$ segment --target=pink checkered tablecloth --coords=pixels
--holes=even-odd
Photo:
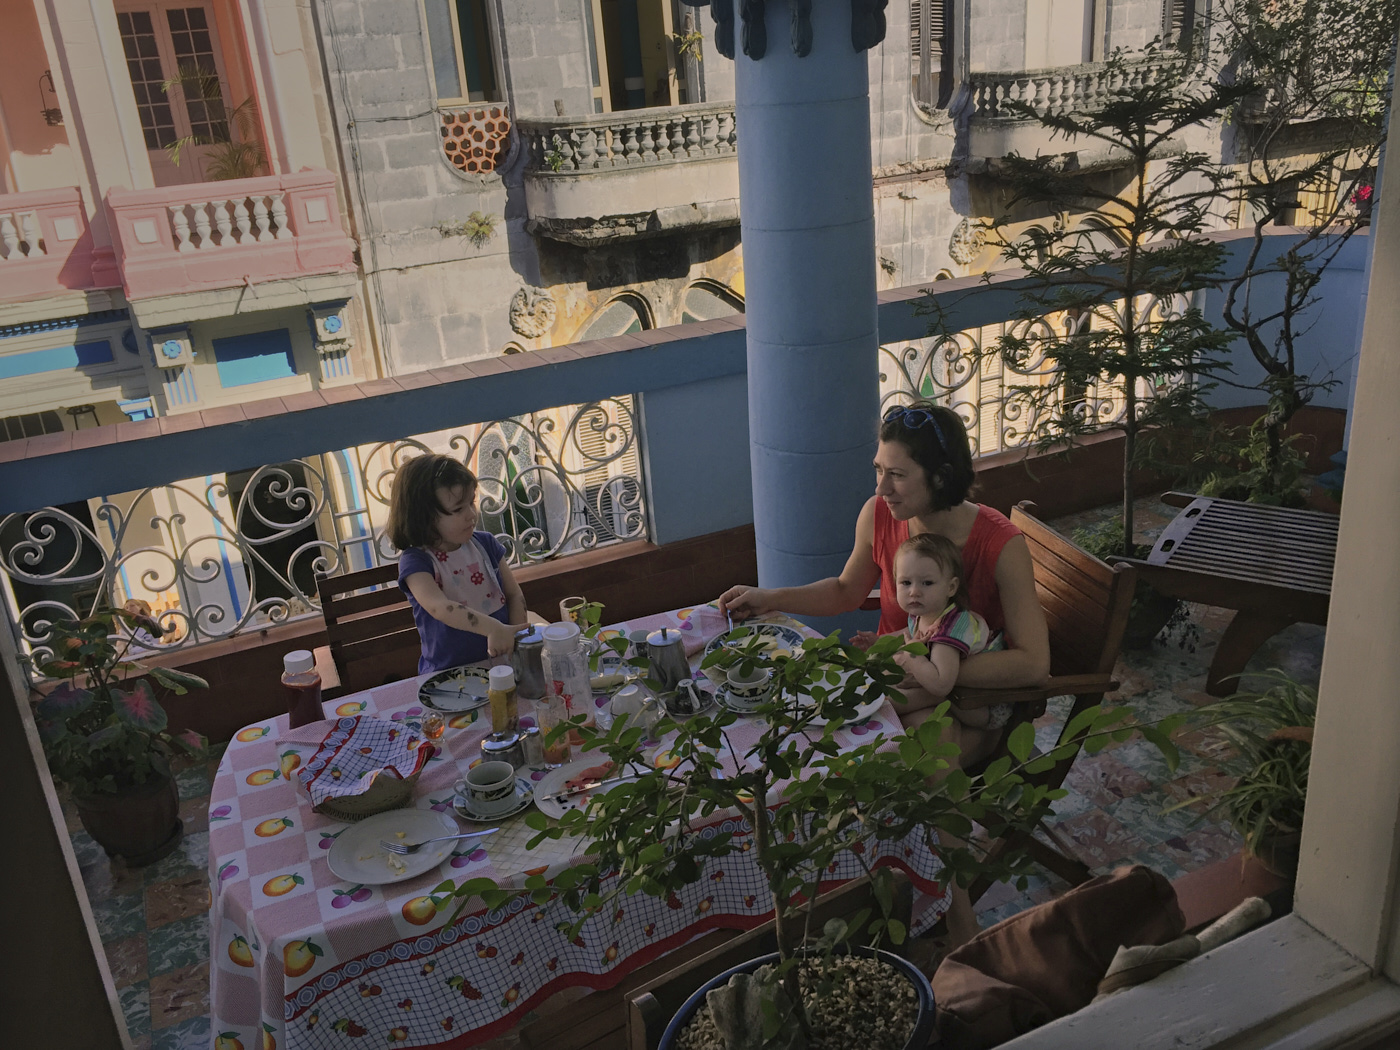
[[[613,916],[598,916],[572,942],[555,928],[563,915],[520,901],[490,913],[479,902],[449,926],[450,911],[426,908],[432,889],[444,881],[486,876],[516,886],[534,872],[549,876],[583,852],[584,842],[564,840],[529,851],[523,813],[480,844],[465,840],[445,863],[416,878],[387,886],[357,886],[339,880],[328,870],[327,851],[347,825],[314,812],[291,772],[311,755],[332,724],[326,721],[291,733],[283,716],[239,730],[220,763],[210,802],[211,1036],[230,1034],[248,1048],[345,1048],[347,1038],[366,1037],[366,1045],[469,1047],[514,1025],[529,1007],[570,984],[605,989],[654,958],[712,927],[749,928],[765,921],[766,883],[748,852],[711,861],[703,878],[668,901],[633,895]],[[414,792],[412,806],[448,812],[454,783],[477,756],[490,727],[485,707],[452,717]],[[910,873],[918,890],[915,931],[930,927],[946,906],[935,880],[942,867],[922,842],[911,839],[882,845],[879,863],[895,863]],[[337,717],[365,714],[413,725],[424,712],[416,700],[420,677],[327,702],[326,713]],[[713,607],[697,607],[614,625],[619,630],[668,626],[689,632],[692,666],[698,665],[705,642],[726,630],[725,620]],[[847,748],[902,729],[888,701],[867,723],[838,731],[836,739]],[[733,748],[742,751],[759,730],[743,718],[728,732]],[[861,874],[858,859],[847,856],[830,875],[833,885]],[[748,832],[746,823],[729,818],[714,822],[714,831]],[[529,702],[521,701],[522,717],[532,715]]]

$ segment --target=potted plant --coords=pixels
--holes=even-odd
[[[898,946],[909,933],[890,910],[889,870],[874,863],[882,845],[912,836],[937,849],[950,875],[966,885],[983,872],[998,878],[1023,877],[1032,867],[1023,853],[992,858],[971,834],[974,824],[1029,832],[1063,793],[1032,784],[1023,774],[1048,768],[1069,753],[1070,745],[1032,759],[1033,727],[1020,726],[1007,742],[1013,757],[998,759],[976,778],[950,766],[956,747],[940,739],[949,722],[946,703],[914,731],[841,752],[833,735],[865,702],[883,697],[901,700],[896,687],[905,675],[892,658],[902,639],[888,636],[864,652],[833,636],[805,641],[797,651],[767,651],[758,635],[714,650],[702,663],[705,668],[771,672],[774,691],[756,713],[763,721],[758,741],[740,755],[728,743],[736,717],[722,707],[677,722],[662,719],[667,749],[636,776],[552,823],[536,812],[526,819],[538,833],[531,844],[576,835],[589,840],[589,856],[548,881],[536,874],[518,892],[484,879],[442,884],[433,892],[458,899],[458,909],[477,897],[494,909],[522,891],[538,906],[563,905],[563,936],[572,938],[592,917],[610,915],[623,895],[640,893],[664,898],[704,878],[710,861],[750,850],[764,876],[769,906],[776,916],[777,955],[742,967],[749,972],[770,965],[738,998],[754,994],[767,1045],[784,1045],[792,1033],[806,1034],[821,1023],[810,1007],[831,985],[826,967],[839,955],[836,944],[857,934]],[[829,866],[848,854],[872,880],[878,912],[811,930],[810,916]],[[925,1046],[932,1022],[932,1001],[923,975],[893,955],[875,954],[898,971],[892,978],[862,974],[861,981],[891,979],[914,993],[898,996],[922,1006],[902,1029],[842,1036],[848,1046]],[[645,729],[616,723],[605,733],[581,729],[586,748],[600,751],[620,769],[636,758]],[[1095,711],[1080,719],[1075,733],[1132,733],[1118,714]],[[695,1015],[706,1012],[705,987],[682,1008],[669,1030],[672,1036]],[[744,832],[716,832],[718,821],[737,813]],[[955,845],[937,843],[940,830],[958,838]],[[869,995],[886,996],[877,983]]]
[[[166,732],[167,715],[152,691],[150,680],[181,694],[189,688],[207,688],[207,682],[194,675],[127,659],[134,641],[159,638],[165,630],[154,618],[122,609],[99,610],[81,620],[55,622],[50,629],[53,657],[37,661],[36,670],[46,678],[62,680],[35,705],[36,724],[52,776],[70,789],[84,827],[109,855],[121,855],[132,865],[150,864],[176,847],[182,835],[178,794],[169,763],[174,747],[196,756],[204,754],[205,738],[189,730],[173,736]]]
[[[1236,775],[1232,785],[1198,798],[1187,799],[1169,808],[1168,812],[1206,800],[1211,802],[1198,819],[1220,811],[1244,839],[1246,850],[1277,876],[1291,880],[1296,877],[1317,699],[1316,690],[1295,681],[1276,669],[1266,676],[1273,682],[1263,692],[1241,692],[1195,710],[1193,717],[1204,727],[1217,726],[1236,751],[1223,767]]]

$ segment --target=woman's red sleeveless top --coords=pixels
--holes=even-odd
[[[995,577],[996,564],[1003,548],[1012,537],[1021,535],[1021,531],[997,510],[985,505],[979,505],[977,517],[962,551],[962,556],[970,609],[983,617],[993,630],[1005,630],[1005,622]],[[881,617],[879,634],[902,632],[907,623],[907,615],[898,607],[893,565],[895,552],[909,536],[908,521],[897,521],[890,513],[884,500],[877,498],[875,503],[873,557],[880,570]]]

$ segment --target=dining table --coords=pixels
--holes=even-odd
[[[524,894],[493,910],[474,897],[459,910],[437,886],[485,877],[505,888],[519,888],[532,876],[553,877],[587,854],[587,840],[567,838],[528,845],[535,836],[522,813],[488,824],[461,822],[462,831],[495,826],[494,834],[449,845],[441,862],[415,877],[373,885],[347,881],[333,874],[328,857],[338,838],[356,825],[314,810],[295,773],[336,729],[366,715],[417,732],[426,714],[419,676],[325,702],[326,720],[291,730],[284,714],[237,731],[219,764],[210,799],[210,1033],[220,1050],[308,1050],[363,1045],[469,1047],[514,1027],[537,1004],[571,985],[603,990],[709,929],[750,929],[772,918],[765,881],[751,850],[709,859],[699,879],[667,897],[624,895],[614,911],[592,917],[575,935],[564,932],[573,918],[558,901],[538,907]],[[480,746],[491,730],[488,706],[445,716],[446,729],[420,770],[407,807],[435,812],[446,826],[455,826],[454,785],[480,757]],[[930,928],[946,908],[940,861],[922,834],[872,844],[866,856],[842,855],[829,870],[824,890],[863,875],[867,866],[894,865],[908,873],[916,891],[914,934]],[[702,683],[704,646],[730,627],[714,605],[678,609],[609,626],[603,636],[664,628],[681,632],[693,675]],[[887,698],[878,708],[834,732],[843,751],[874,741],[893,748],[903,726]],[[741,717],[726,731],[734,753],[742,754],[762,730],[758,719]],[[697,833],[749,835],[748,823],[733,813],[713,815]],[[524,766],[518,773],[536,783],[550,775],[545,766]],[[816,634],[795,620],[767,617],[812,638]],[[533,724],[533,706],[520,701],[520,724]],[[601,691],[592,699],[601,710],[608,698]]]

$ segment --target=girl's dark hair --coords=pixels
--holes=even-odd
[[[470,494],[474,493],[478,484],[476,476],[460,461],[446,455],[428,454],[407,461],[397,471],[392,484],[387,534],[393,546],[400,551],[415,547],[432,547],[438,540],[436,517],[445,512],[437,497],[437,488],[454,489],[462,486]]]
[[[930,490],[932,508],[936,511],[955,507],[967,499],[976,475],[965,427],[960,417],[950,409],[926,400],[920,400],[906,406],[897,406],[886,412],[879,429],[879,441],[884,442],[900,442],[924,471]]]
[[[958,579],[959,586],[952,600],[959,608],[966,609],[968,600],[967,586],[960,549],[952,540],[942,534],[926,532],[912,536],[905,540],[896,551],[896,561],[900,553],[912,553],[934,560],[946,574]]]

